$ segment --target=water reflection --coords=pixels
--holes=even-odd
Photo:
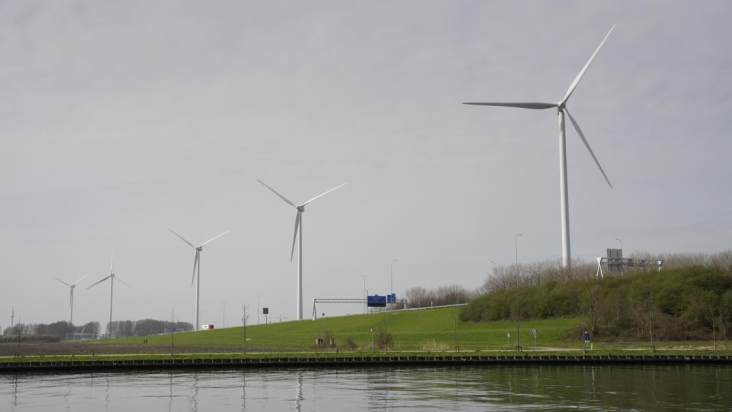
[[[198,389],[199,375],[200,374],[196,373],[192,375],[192,388],[191,392],[192,392],[190,399],[190,410],[193,412],[198,412],[198,400],[197,400],[199,388]]]
[[[17,407],[18,401],[18,395],[17,397],[18,391],[18,377],[17,375],[13,377],[13,394],[12,405],[13,409],[11,410],[15,411]]]
[[[173,398],[173,375],[172,371],[170,372],[169,373],[169,395],[168,412],[172,412]]]
[[[295,373],[296,377],[296,393],[294,401],[293,409],[298,412],[302,411],[301,410],[301,402],[303,401],[302,386],[302,372],[299,371]]]
[[[109,411],[110,397],[110,380],[108,376],[106,379],[105,404],[105,411]]]
[[[580,408],[594,410],[621,409],[687,409],[732,410],[732,398],[722,395],[723,389],[732,387],[732,366],[545,366],[528,366],[317,369],[313,370],[262,369],[221,371],[171,371],[135,373],[20,374],[0,376],[0,411],[51,410],[84,411],[177,410],[290,410],[300,411],[383,410],[402,409],[425,410],[547,409]]]
[[[242,378],[242,399],[241,397],[242,403],[242,411],[246,411],[246,372],[242,372],[241,374]]]

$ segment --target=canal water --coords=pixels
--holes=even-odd
[[[210,370],[98,373],[36,373],[0,374],[0,411],[133,411],[288,411],[455,410],[465,411],[546,409],[624,410],[732,410],[732,366],[686,365],[669,366],[647,365],[595,366],[520,366],[415,367],[371,368]]]

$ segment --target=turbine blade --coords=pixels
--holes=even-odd
[[[72,284],[75,285],[81,281],[82,280],[90,274],[87,273],[86,275],[79,279],[75,282]]]
[[[195,276],[197,267],[198,266],[199,258],[200,251],[196,250],[194,261],[193,273],[191,285],[192,286],[195,280]]]
[[[298,210],[296,216],[295,226],[294,233],[292,248],[291,257],[291,261],[292,261],[294,254],[295,243],[297,238],[299,227],[300,222],[301,218],[301,214],[300,210]]]
[[[346,185],[348,183],[346,182],[342,184],[317,196],[309,200],[301,205],[302,206],[304,206],[323,196],[336,190]]]
[[[185,239],[180,235],[175,232],[171,229],[168,230],[171,232],[182,240],[190,246],[195,248],[195,246]]]
[[[131,289],[135,289],[134,288],[125,282],[120,279],[119,276],[115,276],[115,279],[124,285]]]
[[[558,107],[558,104],[554,103],[530,102],[506,103],[475,102],[466,102],[465,105],[479,105],[490,106],[509,107],[540,110]]]
[[[64,284],[68,286],[72,286],[67,283],[56,277],[53,278]]]
[[[227,231],[205,242],[198,247],[203,247],[205,245],[222,236],[230,232],[230,230],[227,230]]]
[[[567,92],[564,98],[561,103],[563,105],[565,104],[577,86],[587,70],[602,47],[609,36],[615,28],[615,23],[602,41],[589,60],[577,76],[569,87]]]
[[[112,275],[113,267],[113,252],[112,252],[110,260],[110,275]]]
[[[296,205],[292,202],[279,193],[269,186],[262,181],[258,179],[257,179],[260,183],[266,187],[282,199],[287,203],[294,207],[296,207]]]
[[[580,137],[584,143],[590,154],[604,177],[611,189],[613,188],[608,178],[595,155],[584,135],[579,126],[575,120],[569,112],[566,107],[564,109],[568,116],[572,124]]]
[[[89,289],[106,280],[110,278],[112,276],[108,276],[104,278],[88,287],[87,289]]]

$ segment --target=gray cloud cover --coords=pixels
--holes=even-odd
[[[193,319],[194,290],[190,287],[191,249],[167,231],[169,227],[198,243],[230,228],[232,232],[206,248],[202,256],[202,321],[221,324],[221,302],[227,302],[227,324],[234,324],[241,304],[256,305],[255,293],[263,295],[262,305],[290,319],[294,313],[295,267],[289,260],[294,211],[256,182],[259,177],[295,201],[302,201],[344,181],[350,185],[312,204],[303,217],[305,314],[314,297],[359,297],[362,292],[361,274],[367,274],[370,291],[388,293],[390,261],[395,258],[395,292],[417,285],[431,287],[452,283],[478,287],[494,260],[501,265],[514,261],[514,233],[522,233],[518,254],[523,261],[560,258],[560,242],[556,116],[551,112],[463,106],[463,101],[558,101],[612,24],[619,24],[569,103],[616,189],[610,191],[574,132],[568,131],[569,185],[573,256],[590,260],[622,238],[627,251],[674,252],[712,252],[731,248],[729,131],[732,102],[730,2],[524,2],[438,1],[180,2],[8,1],[0,3],[0,185],[0,243],[4,257],[0,325],[6,326],[11,305],[25,322],[47,322],[68,318],[66,288],[51,277],[72,281],[91,271],[81,288],[106,275],[112,250],[118,275],[136,289],[115,288],[115,318],[168,318],[173,305],[183,321]],[[108,288],[76,291],[75,323],[106,318]],[[323,310],[359,312],[359,306]]]

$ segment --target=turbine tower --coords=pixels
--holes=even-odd
[[[55,279],[64,284],[70,288],[70,319],[69,324],[73,325],[73,308],[74,290],[77,284],[82,280],[90,274],[86,274],[86,275],[79,279],[75,282],[71,284],[69,284],[60,279],[56,277],[54,277]]]
[[[560,193],[562,236],[562,259],[563,267],[569,269],[571,265],[570,234],[569,229],[569,216],[567,171],[565,125],[564,113],[566,113],[573,126],[589,152],[611,189],[611,184],[578,124],[570,113],[566,105],[568,100],[600,50],[616,26],[614,24],[586,64],[570,85],[563,99],[557,103],[529,102],[507,103],[479,102],[463,103],[469,105],[497,106],[539,110],[553,108],[557,109],[559,128]]]
[[[199,330],[200,325],[199,322],[199,314],[200,292],[200,255],[203,247],[211,242],[216,239],[228,233],[228,230],[225,232],[211,239],[196,247],[191,243],[175,232],[171,229],[168,230],[196,250],[195,255],[194,261],[193,274],[191,286],[192,286],[194,281],[197,279],[196,288],[195,323],[194,330]],[[196,277],[196,269],[198,272]]]
[[[87,289],[89,289],[109,279],[110,279],[110,299],[109,322],[109,334],[112,335],[112,326],[113,304],[113,295],[114,283],[115,279],[127,287],[132,288],[131,286],[127,284],[115,275],[113,271],[113,253],[112,256],[110,266],[110,275],[102,279],[88,287]]]
[[[305,206],[319,198],[342,187],[347,184],[347,182],[340,185],[317,196],[300,205],[297,205],[289,200],[259,179],[256,179],[262,184],[290,205],[296,208],[296,216],[294,234],[291,255],[291,261],[293,260],[296,239],[298,242],[298,274],[297,278],[296,305],[296,320],[303,320],[302,278],[302,214],[305,210]]]

